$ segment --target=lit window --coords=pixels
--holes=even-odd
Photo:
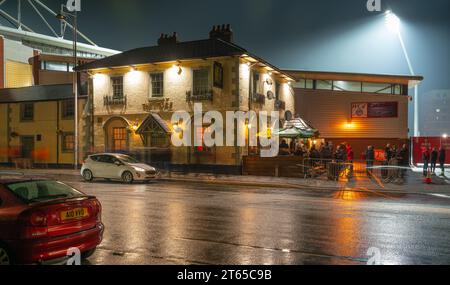
[[[75,137],[73,133],[66,133],[62,135],[62,151],[65,152],[73,152],[75,147]]]

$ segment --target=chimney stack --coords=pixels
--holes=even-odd
[[[210,39],[220,39],[231,43],[232,41],[233,43],[233,32],[230,24],[224,25],[225,24],[221,25],[213,26],[212,30],[211,30],[209,35],[210,37]]]
[[[158,45],[161,46],[171,45],[176,44],[180,41],[178,41],[178,36],[176,32],[174,32],[172,36],[167,35],[169,34],[163,34],[163,32],[158,40]]]

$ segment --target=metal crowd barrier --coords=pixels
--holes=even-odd
[[[378,179],[387,182],[391,182],[405,177],[406,170],[409,168],[399,166],[399,161],[396,159],[392,159],[389,163],[380,161],[370,161],[356,160],[351,162],[349,161],[343,161],[328,159],[315,159],[305,158],[303,165],[298,165],[304,175],[304,178],[318,178],[326,176],[328,180],[338,181],[341,179],[349,179],[357,177],[366,177]]]

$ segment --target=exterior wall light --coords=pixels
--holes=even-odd
[[[173,68],[173,70],[177,72],[178,75],[181,75],[183,71],[180,65],[181,64],[174,64],[172,68]]]
[[[447,139],[448,138],[448,134],[443,134],[442,137],[443,139]]]

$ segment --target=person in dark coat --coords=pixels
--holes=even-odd
[[[406,144],[405,143],[399,152],[398,156],[399,158],[399,163],[402,168],[400,172],[401,178],[403,178],[404,177],[408,167],[409,167],[409,149],[408,149]]]
[[[309,154],[309,158],[315,160],[320,159],[320,154],[316,147],[316,145],[312,145],[312,147]]]
[[[330,160],[332,157],[332,150],[328,142],[326,142],[324,146],[322,148],[320,152],[321,152],[321,158],[325,160]]]
[[[393,156],[392,151],[391,145],[389,144],[388,143],[385,149],[385,158],[387,163],[389,163]]]
[[[370,174],[374,165],[375,157],[375,153],[374,148],[373,146],[369,146],[367,150],[365,155],[366,159],[366,167],[367,175],[370,176]]]
[[[439,155],[439,153],[437,149],[438,148],[433,148],[432,152],[431,153],[431,171],[434,175],[436,171],[436,169],[437,163]]]
[[[445,176],[445,169],[446,155],[446,151],[444,147],[442,145],[439,152],[439,158],[440,166],[442,173],[442,174],[440,175]]]
[[[431,156],[430,152],[429,147],[426,147],[422,154],[422,159],[424,164],[423,173],[424,177],[427,177],[428,175],[429,165]]]
[[[290,147],[287,143],[286,140],[282,140],[280,145],[279,148],[280,153],[279,154],[283,156],[284,155],[290,155]]]

